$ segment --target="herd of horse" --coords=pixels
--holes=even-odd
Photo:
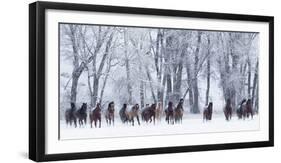
[[[161,121],[164,114],[165,120],[168,124],[182,123],[182,121],[184,110],[183,106],[184,100],[181,98],[175,108],[173,102],[169,101],[167,107],[164,111],[163,108],[162,103],[148,105],[147,103],[144,109],[140,109],[139,104],[136,104],[130,107],[125,103],[122,107],[119,112],[119,116],[122,123],[132,124],[130,125],[135,126],[135,119],[139,125],[141,124],[140,120],[146,123],[151,123],[155,124],[155,120]],[[65,116],[66,124],[72,126],[73,123],[76,128],[79,124],[80,127],[87,124],[87,103],[83,103],[81,107],[77,110],[74,103],[70,103],[71,107],[65,111]],[[253,118],[254,113],[252,105],[251,99],[243,99],[236,110],[236,112],[238,119],[243,119],[251,117]],[[90,125],[92,129],[94,122],[94,127],[98,127],[101,128],[102,117],[102,113],[101,104],[97,103],[95,108],[89,112]],[[115,112],[114,103],[113,101],[108,104],[107,110],[105,108],[104,115],[105,119],[108,126],[114,126],[115,116]],[[212,120],[213,108],[213,103],[209,101],[209,104],[203,108],[203,122]],[[225,117],[226,121],[230,121],[232,117],[233,113],[233,109],[231,105],[231,100],[227,98],[226,104],[223,110]]]

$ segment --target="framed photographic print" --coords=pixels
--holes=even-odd
[[[36,2],[29,5],[29,99],[29,158],[35,161],[45,161],[138,155],[242,148],[273,146],[274,128],[273,111],[274,89],[273,76],[274,32],[273,17],[267,16],[246,15],[142,8],[47,2]]]

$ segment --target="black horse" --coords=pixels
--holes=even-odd
[[[212,119],[213,106],[213,104],[211,101],[208,106],[204,108],[203,113],[203,122],[204,120],[207,121]]]
[[[183,112],[184,112],[183,106],[184,100],[182,99],[181,98],[177,106],[174,111],[175,124],[176,123],[182,123]]]
[[[248,99],[246,103],[246,109],[245,109],[243,114],[244,118],[245,120],[245,118],[249,118],[250,114],[252,119],[253,119],[254,111],[253,113],[252,103],[251,99]]]
[[[227,99],[226,105],[224,109],[224,111],[225,117],[227,121],[231,120],[232,116],[232,112],[231,101],[230,99]]]
[[[239,105],[237,111],[236,109],[236,113],[238,117],[238,119],[242,119],[243,117],[243,113],[245,113],[246,107],[246,99],[243,99]]]
[[[129,121],[129,118],[126,112],[127,112],[127,104],[123,104],[123,107],[120,109],[119,114],[120,118],[123,124],[124,123],[125,123]]]
[[[170,101],[168,104],[168,108],[166,109],[165,110],[166,120],[168,124],[174,124],[174,113],[173,102]]]
[[[77,110],[76,114],[75,114],[78,119],[78,122],[80,127],[84,125],[86,125],[87,117],[87,103],[83,103],[80,109],[78,110]]]
[[[66,110],[65,115],[66,124],[72,126],[72,123],[74,123],[74,126],[77,127],[77,121],[75,113],[76,111],[76,107],[74,103],[72,102],[70,103],[71,107],[70,109]]]

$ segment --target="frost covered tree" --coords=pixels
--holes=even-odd
[[[216,101],[214,105],[222,111],[226,101],[230,99],[234,109],[243,98],[252,99],[252,104],[257,112],[258,110],[258,83],[259,71],[258,73],[259,38],[257,33],[245,32],[210,31],[181,29],[147,28],[90,25],[60,24],[61,45],[60,49],[61,75],[61,88],[63,95],[63,102],[72,102],[77,103],[88,102],[93,108],[98,101],[103,107],[110,101],[114,101],[117,106],[121,106],[125,103],[132,105],[138,103],[143,108],[148,104],[161,102],[166,108],[169,101],[173,102],[175,106],[182,97],[185,102],[185,110],[195,114],[200,112],[204,106],[211,102]]]

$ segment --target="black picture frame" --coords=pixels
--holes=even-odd
[[[125,156],[140,155],[183,152],[215,150],[244,148],[265,147],[274,146],[274,61],[274,18],[270,16],[244,15],[219,13],[185,11],[160,9],[111,6],[66,3],[44,2],[35,2],[29,5],[29,159],[36,161],[50,161],[61,160],[82,159],[93,158],[110,157]],[[182,17],[201,18],[225,20],[253,21],[256,22],[269,22],[269,87],[268,85],[269,92],[269,141],[224,144],[185,146],[173,147],[125,150],[90,152],[77,153],[49,154],[45,154],[45,103],[46,105],[45,97],[46,85],[45,76],[45,40],[46,36],[45,29],[45,11],[49,9],[75,11],[88,11],[131,14],[152,15],[169,16]]]

